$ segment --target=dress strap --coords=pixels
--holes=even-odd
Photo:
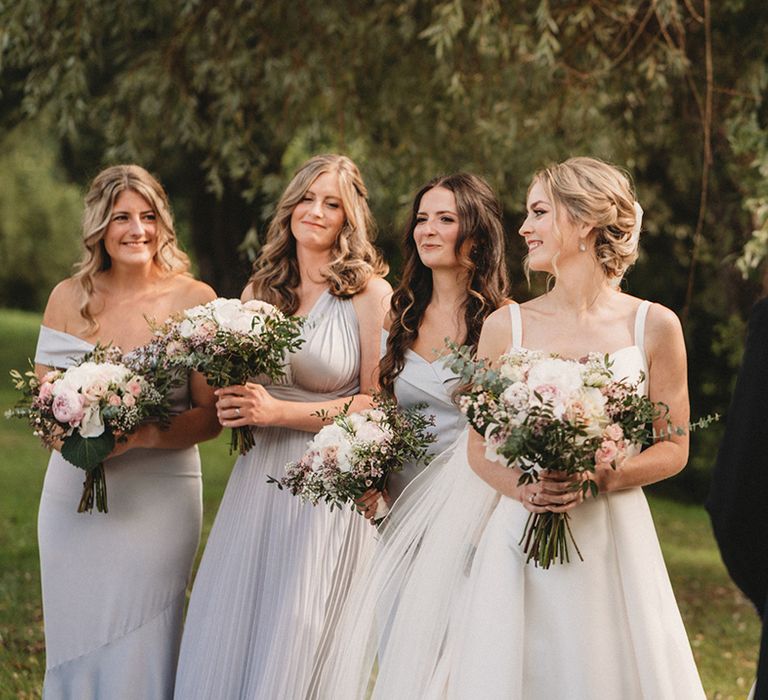
[[[634,328],[634,344],[640,348],[645,356],[644,342],[646,317],[651,304],[650,300],[643,300],[637,309]]]
[[[512,334],[511,348],[517,348],[522,347],[522,321],[520,307],[518,303],[511,303],[509,305]]]

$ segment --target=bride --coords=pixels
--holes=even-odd
[[[432,698],[544,700],[549,699],[691,700],[705,697],[674,597],[642,486],[670,477],[683,469],[688,457],[688,435],[674,437],[626,458],[617,469],[597,469],[598,497],[584,499],[568,480],[552,476],[518,487],[519,471],[485,460],[482,436],[468,429],[402,496],[387,520],[368,576],[356,582],[323,683],[324,697],[345,698]],[[669,309],[620,292],[617,284],[637,256],[640,211],[627,177],[614,167],[592,158],[574,158],[538,172],[528,191],[527,216],[519,232],[527,242],[529,270],[548,273],[554,280],[549,292],[522,305],[511,305],[495,311],[484,324],[477,353],[493,361],[509,348],[524,347],[578,359],[593,351],[610,355],[614,376],[636,380],[653,401],[668,404],[673,425],[686,425],[689,417],[685,349],[679,321]],[[583,558],[545,570],[528,563],[519,543],[529,513],[568,512]]]

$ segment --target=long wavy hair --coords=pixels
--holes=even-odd
[[[313,157],[304,163],[294,175],[280,199],[266,233],[266,241],[254,263],[252,275],[249,280],[254,297],[270,302],[286,313],[294,313],[300,304],[297,292],[300,281],[295,239],[290,226],[292,213],[314,181],[323,173],[337,173],[345,221],[331,249],[331,260],[322,273],[328,283],[330,293],[337,297],[346,298],[353,296],[364,289],[371,277],[387,275],[388,267],[372,242],[375,235],[375,227],[368,203],[368,193],[359,170],[352,160],[343,155],[327,154]]]
[[[590,237],[593,253],[603,272],[609,279],[620,280],[638,257],[638,242],[632,231],[638,223],[634,189],[629,175],[617,167],[595,158],[579,156],[542,169],[535,174],[529,190],[537,183],[541,185],[553,206],[554,230],[562,243],[562,235],[556,223],[559,206],[563,208],[571,222],[590,223],[593,227]],[[556,277],[556,257],[554,263]]]
[[[487,316],[505,302],[508,291],[508,280],[505,255],[505,235],[500,204],[493,191],[484,179],[469,173],[458,173],[435,178],[420,189],[414,198],[403,241],[405,256],[402,278],[392,297],[390,313],[391,325],[385,352],[378,367],[381,391],[394,397],[394,383],[404,366],[406,350],[412,347],[416,340],[425,311],[431,300],[433,285],[432,272],[420,259],[413,235],[422,198],[431,189],[441,187],[451,191],[455,196],[459,225],[459,233],[454,248],[460,265],[466,272],[466,297],[462,305],[466,334],[459,342],[476,349],[482,325]]]
[[[181,274],[188,272],[190,264],[188,256],[179,248],[167,194],[161,184],[146,169],[134,164],[109,166],[94,178],[86,195],[82,226],[84,254],[80,262],[76,264],[73,279],[79,283],[82,291],[79,309],[81,317],[87,322],[89,332],[94,332],[99,326],[93,315],[90,304],[94,291],[94,281],[97,274],[109,269],[113,265],[104,243],[104,239],[116,201],[122,192],[131,190],[142,196],[149,203],[157,218],[157,248],[152,262],[163,272]]]

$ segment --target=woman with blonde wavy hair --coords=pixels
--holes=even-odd
[[[282,478],[286,462],[297,459],[324,422],[318,412],[335,412],[348,403],[352,412],[370,406],[370,393],[374,390],[379,336],[391,289],[381,276],[388,270],[371,242],[373,227],[365,186],[355,163],[341,155],[325,155],[313,157],[298,169],[279,201],[252,276],[241,298],[271,301],[284,312],[306,317],[303,347],[290,356],[286,380],[272,385],[261,379],[217,391],[219,420],[226,427],[252,426],[256,445],[236,462],[210,536],[192,591],[177,678],[177,697],[189,700],[196,698],[303,698],[323,634],[329,634],[357,563],[372,542],[373,530],[357,512],[308,505],[267,483],[267,477]]]
[[[684,468],[688,454],[688,435],[676,435],[627,456],[614,470],[609,464],[596,464],[597,496],[586,498],[578,480],[554,471],[541,471],[536,482],[519,486],[520,470],[487,459],[483,436],[469,429],[412,484],[394,507],[385,524],[371,574],[352,593],[323,677],[321,697],[342,700],[401,698],[519,700],[620,698],[630,700],[704,699],[704,694],[641,486],[670,477]],[[519,231],[528,246],[528,269],[554,277],[550,291],[530,301],[501,307],[485,319],[477,353],[494,363],[506,350],[526,348],[577,360],[593,352],[610,355],[612,375],[632,381],[655,402],[667,404],[672,425],[687,425],[689,417],[685,349],[680,322],[670,309],[623,293],[613,284],[635,260],[641,222],[633,188],[621,170],[594,158],[574,158],[537,172],[527,195],[527,216]],[[521,538],[531,513],[568,513],[570,528],[583,556],[544,570],[527,561]],[[654,426],[658,432],[668,427],[663,418]]]
[[[147,423],[116,446],[104,464],[109,487],[109,513],[78,514],[75,507],[82,491],[83,473],[54,450],[46,473],[38,519],[46,651],[45,698],[99,698],[167,700],[172,697],[186,587],[199,539],[202,520],[200,459],[195,443],[214,437],[221,429],[216,419],[214,394],[202,377],[194,374],[173,396],[174,415],[167,431]],[[115,344],[127,352],[151,340],[147,317],[161,322],[174,313],[216,297],[211,288],[187,275],[188,257],[178,248],[167,196],[155,178],[138,165],[120,165],[107,168],[94,179],[86,196],[83,223],[84,256],[74,276],[58,284],[51,294],[44,315],[36,355],[37,374],[70,365],[98,342]]]

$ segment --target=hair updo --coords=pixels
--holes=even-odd
[[[556,214],[559,205],[563,206],[570,220],[577,223],[589,224],[593,226],[595,257],[608,278],[621,278],[638,257],[638,241],[634,231],[639,224],[634,191],[628,175],[612,165],[591,157],[575,157],[541,170],[534,176],[532,184],[539,182],[551,200]]]

